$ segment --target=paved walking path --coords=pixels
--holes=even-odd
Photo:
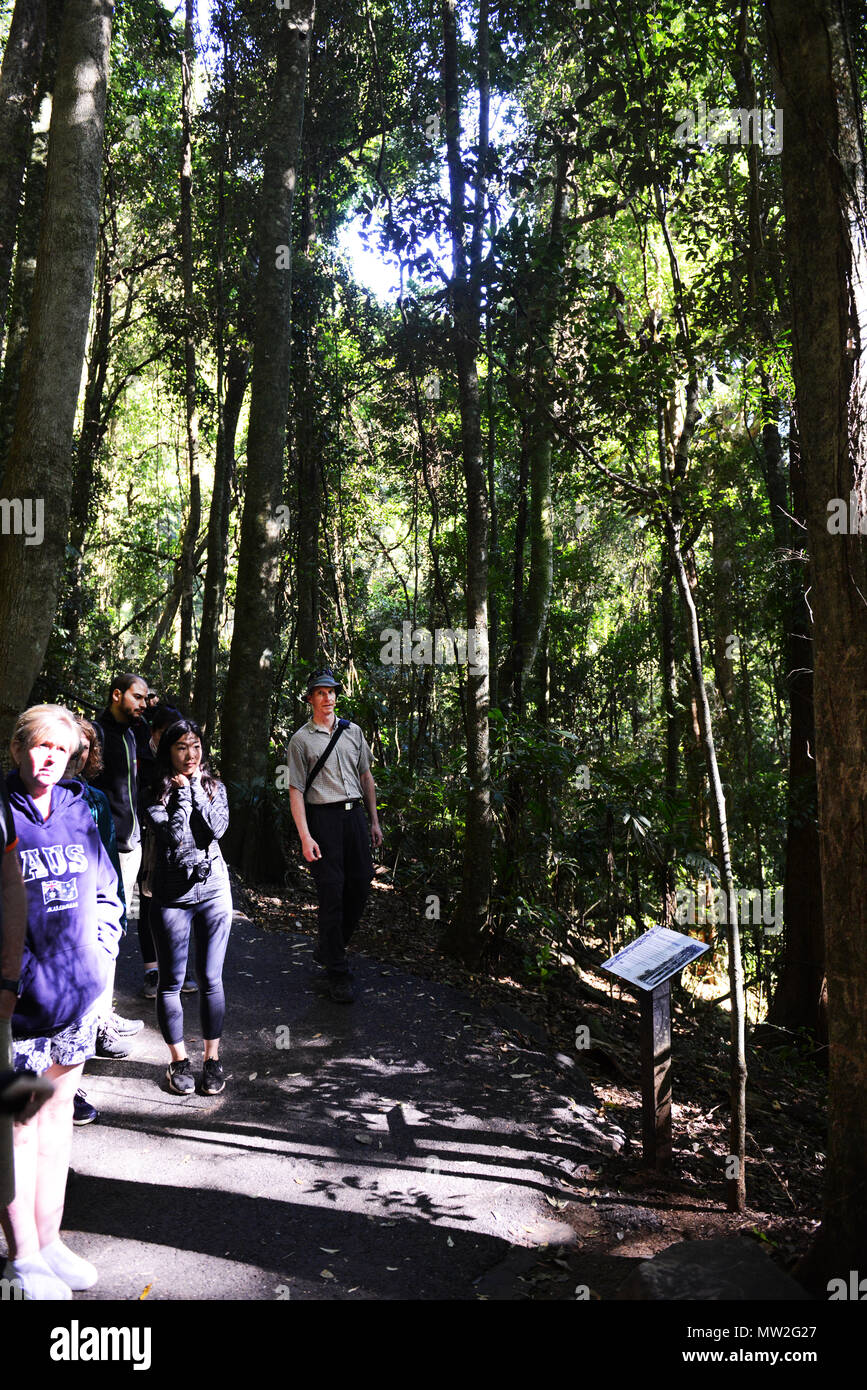
[[[127,1061],[87,1063],[83,1088],[101,1113],[100,1123],[76,1130],[63,1230],[71,1246],[98,1265],[101,1282],[75,1299],[189,1299],[473,1299],[515,1263],[515,1249],[572,1240],[553,1203],[574,1194],[559,1185],[578,1167],[618,1148],[623,1136],[596,1113],[591,1087],[576,1066],[522,1046],[520,1038],[484,1013],[468,996],[448,986],[424,981],[357,954],[354,959],[358,997],[352,1007],[333,1003],[313,986],[310,937],[267,932],[236,912],[225,969],[227,1013],[223,1052],[227,1089],[218,1097],[177,1097],[164,1084],[167,1051],[157,1030],[154,1003],[135,999],[142,974],[134,938],[123,943],[117,978],[119,1012],[148,1021]],[[201,1069],[197,996],[186,996],[187,1042],[197,1077]]]

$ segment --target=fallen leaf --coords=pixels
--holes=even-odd
[[[335,1279],[335,1276],[330,1270],[324,1269],[320,1272],[320,1277],[327,1279]]]
[[[250,1074],[248,1079],[252,1081],[253,1080],[257,1079],[258,1073],[254,1072]]]
[[[139,1296],[139,1301],[145,1299],[153,1286],[152,1282],[147,1285]]]

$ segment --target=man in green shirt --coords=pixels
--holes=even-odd
[[[371,751],[359,726],[346,721],[335,742],[328,748],[338,727],[334,712],[336,697],[343,690],[329,669],[311,675],[305,696],[311,707],[311,718],[294,734],[289,747],[290,806],[304,856],[316,884],[319,903],[319,942],[313,958],[325,969],[332,999],[350,1004],[354,997],[345,948],[358,925],[369,894],[373,871],[369,844],[379,847],[383,838],[377,814],[375,785],[370,769]],[[327,749],[328,757],[308,786],[310,775]]]

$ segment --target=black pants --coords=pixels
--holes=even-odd
[[[222,1035],[225,1007],[222,971],[233,915],[231,895],[227,885],[225,891],[196,904],[185,906],[167,906],[153,903],[151,922],[159,969],[157,1017],[164,1040],[170,1044],[179,1044],[184,1037],[183,1016],[180,992],[185,977],[191,934],[193,938],[197,977],[200,983],[199,1000],[203,1039],[219,1039]]]
[[[347,811],[344,802],[324,805],[308,804],[306,808],[308,827],[323,856],[309,864],[317,889],[319,902],[319,955],[322,965],[333,975],[348,973],[346,946],[359,924],[370,890],[373,868],[367,819],[362,804],[356,803]]]
[[[156,959],[156,953],[151,926],[151,916],[158,910],[154,904],[152,899],[143,893],[141,887],[141,879],[139,879],[139,906],[138,933],[141,953],[143,962],[150,962]]]

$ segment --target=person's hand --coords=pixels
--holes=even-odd
[[[171,785],[180,789],[189,785],[189,779],[184,775],[179,773],[171,778]]]
[[[322,858],[321,852],[318,843],[309,836],[302,840],[302,852],[307,863],[313,862]]]
[[[374,848],[379,848],[383,842],[383,834],[378,819],[374,819],[371,823],[370,828],[371,843]]]
[[[0,1112],[13,1115],[16,1124],[27,1124],[54,1092],[54,1084],[46,1078],[28,1071],[9,1078],[0,1091]]]

